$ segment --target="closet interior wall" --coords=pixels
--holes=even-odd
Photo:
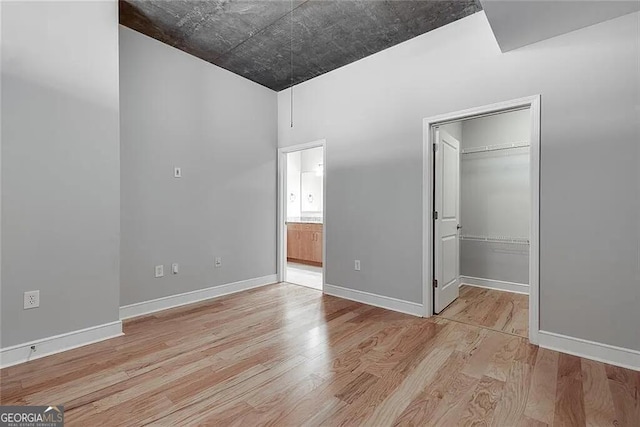
[[[529,274],[529,257],[530,215],[531,206],[529,165],[530,111],[526,109],[463,121],[461,125],[461,198],[460,271],[462,276],[491,281],[509,282],[524,285],[520,290],[526,292],[528,288]]]

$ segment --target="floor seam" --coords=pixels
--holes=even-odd
[[[528,337],[519,335],[496,329],[481,325],[480,325],[469,323],[455,319],[453,319],[445,317],[438,315],[434,317],[441,319],[458,323],[470,326],[474,326],[479,328],[488,330],[520,338],[528,339]]]

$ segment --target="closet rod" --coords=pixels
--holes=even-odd
[[[529,238],[520,238],[496,236],[479,236],[465,235],[461,235],[460,238],[462,240],[481,241],[485,242],[502,243],[507,243],[518,244],[529,245]]]
[[[518,143],[504,144],[484,146],[478,147],[474,147],[462,150],[462,154],[469,154],[476,153],[493,151],[504,150],[529,147],[530,145],[527,141],[522,143]]]

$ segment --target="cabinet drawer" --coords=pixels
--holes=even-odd
[[[322,228],[323,226],[322,224],[310,223],[287,223],[287,229],[297,231],[305,231],[322,232]]]

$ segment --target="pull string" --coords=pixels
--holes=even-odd
[[[294,125],[293,114],[294,101],[293,74],[293,0],[290,0],[290,126],[292,129]]]

